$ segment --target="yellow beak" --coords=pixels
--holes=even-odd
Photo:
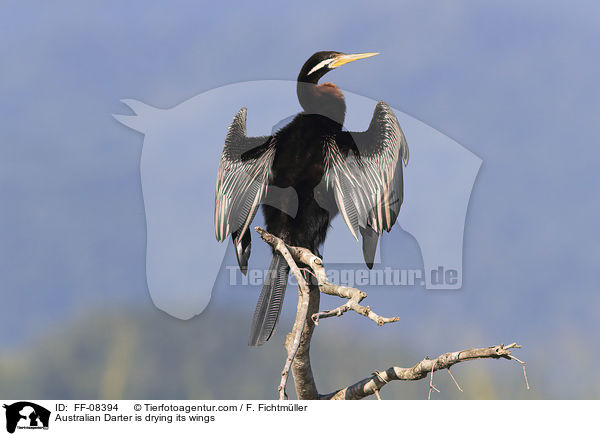
[[[343,65],[357,60],[366,58],[374,56],[380,53],[361,53],[359,54],[342,54],[337,56],[333,62],[329,66],[332,68],[336,68]]]

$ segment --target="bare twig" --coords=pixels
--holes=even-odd
[[[431,394],[432,390],[434,390],[439,393],[441,392],[433,385],[433,376],[435,368],[437,362],[437,358],[433,363],[430,373],[430,380],[429,384],[428,397],[427,399],[430,400],[431,398]]]
[[[454,382],[457,388],[460,392],[464,392],[463,390],[457,381],[454,377],[449,368],[447,370],[450,376]]]
[[[395,322],[399,320],[399,317],[394,317],[388,318],[378,315],[371,310],[370,306],[362,306],[352,299],[346,303],[334,309],[313,314],[312,319],[315,324],[318,324],[319,319],[332,317],[336,316],[340,316],[349,310],[352,310],[372,320],[381,326],[387,323]]]
[[[528,381],[526,370],[526,363],[511,355],[510,358],[516,361],[522,365],[523,372],[526,388],[528,390],[530,390],[530,387]]]

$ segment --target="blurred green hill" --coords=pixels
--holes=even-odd
[[[158,311],[116,310],[108,309],[82,315],[17,348],[2,351],[0,355],[0,398],[22,399],[274,399],[284,356],[281,344],[282,333],[263,347],[250,349],[246,344],[248,330],[247,315],[212,311],[190,321],[176,320]],[[362,379],[377,369],[384,369],[392,365],[411,366],[424,357],[383,335],[381,340],[373,339],[373,335],[363,337],[357,329],[350,334],[332,320],[324,320],[317,329],[312,348],[313,369],[320,392],[325,392]],[[446,372],[436,373],[434,383],[442,391],[433,398],[538,398],[539,391],[525,391],[519,366],[507,361],[480,361],[465,363],[451,370],[466,392],[460,394]],[[382,391],[383,399],[426,399],[428,382],[422,380],[415,382],[395,382]],[[291,385],[287,388],[291,398],[295,396]],[[455,351],[450,347],[440,352]]]

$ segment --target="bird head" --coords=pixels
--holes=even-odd
[[[353,61],[366,58],[376,55],[380,53],[369,53],[349,54],[333,51],[321,51],[314,54],[306,61],[301,70],[298,79],[299,82],[315,83],[316,84],[321,77],[329,71]]]

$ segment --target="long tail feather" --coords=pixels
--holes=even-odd
[[[269,270],[255,310],[249,340],[249,346],[258,346],[263,344],[269,340],[276,328],[281,310],[287,284],[289,271],[289,267],[283,256],[275,252]]]

